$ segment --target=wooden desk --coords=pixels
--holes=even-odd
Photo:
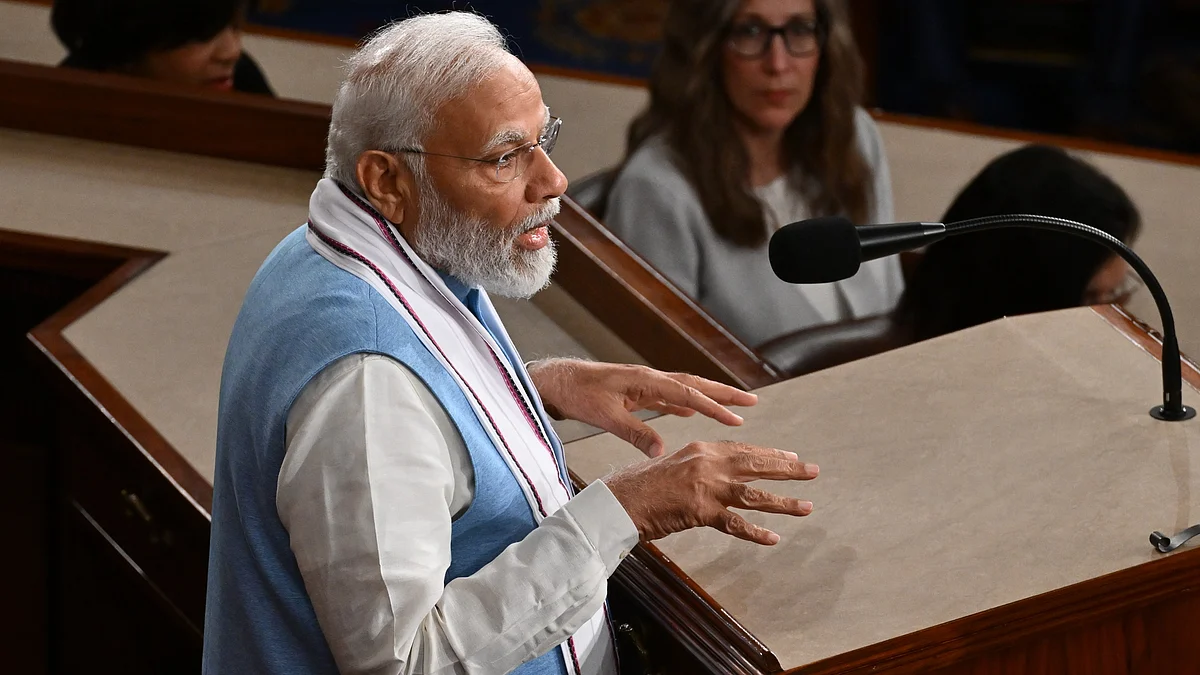
[[[837,674],[894,673],[1070,673],[1107,674],[1200,672],[1200,545],[1193,543],[1168,556],[1157,553],[1147,541],[1151,530],[1176,532],[1200,520],[1200,421],[1160,423],[1147,414],[1162,394],[1158,342],[1115,307],[1077,309],[1003,320],[762,389],[758,406],[744,411],[745,426],[727,430],[699,419],[661,418],[650,422],[672,449],[698,439],[723,438],[792,450],[821,466],[821,476],[810,483],[764,483],[761,487],[815,502],[814,513],[804,519],[750,514],[750,519],[781,534],[776,547],[757,547],[708,529],[671,535],[634,557],[658,583],[643,590],[652,624],[671,626],[687,650],[666,653],[660,667],[668,672]],[[568,464],[585,481],[642,458],[607,434],[567,444]],[[1185,400],[1200,402],[1200,371],[1186,361]]]
[[[244,287],[267,250],[304,217],[305,199],[317,174],[310,161],[320,141],[310,135],[293,137],[287,153],[270,158],[253,138],[226,146],[178,147],[204,120],[151,112],[118,140],[155,150],[71,140],[64,133],[103,139],[103,127],[74,127],[71,116],[58,116],[55,137],[0,131],[0,157],[22,159],[0,165],[7,194],[0,198],[8,229],[34,228],[0,238],[7,302],[20,303],[4,330],[14,350],[34,343],[41,350],[20,363],[5,362],[21,377],[20,389],[7,391],[5,442],[33,476],[49,476],[62,512],[51,514],[57,525],[41,559],[51,559],[54,670],[118,663],[128,672],[179,671],[194,667],[202,609],[211,462],[217,377],[224,341]],[[560,298],[627,349],[662,367],[681,368],[756,388],[774,381],[774,373],[580,215],[566,212],[556,233],[563,248],[563,267],[575,276],[559,277]],[[766,646],[727,622],[699,591],[641,552],[620,570],[613,586],[614,602],[647,631],[661,655],[678,655],[677,672],[698,663],[712,672],[770,672],[776,669]],[[129,101],[102,87],[103,96],[78,96],[76,114],[120,119]],[[897,653],[896,663],[926,668],[960,648],[951,633],[943,633],[945,650]],[[262,132],[289,126],[271,123],[271,115],[300,116],[316,129],[319,109],[258,110]],[[7,81],[66,88],[55,95],[72,96],[72,83],[48,72],[45,82],[22,70]],[[1071,639],[1056,628],[1042,635],[1049,649],[1062,649]],[[211,113],[237,123],[238,106],[211,103]],[[1168,575],[1157,592],[1188,587],[1190,577]],[[130,97],[183,96],[183,92],[135,90]],[[225,159],[167,154],[171,148],[216,154]],[[36,105],[18,124],[43,124]],[[551,314],[549,303],[511,310]],[[28,344],[20,335],[47,318]],[[41,562],[35,555],[26,578],[37,578]],[[140,103],[152,111],[172,110],[151,100]],[[10,513],[37,501],[35,495],[11,506]],[[181,301],[189,312],[159,311]],[[64,243],[63,238],[89,239],[94,243]],[[1060,628],[1065,614],[1050,615]],[[877,666],[886,654],[869,656]]]

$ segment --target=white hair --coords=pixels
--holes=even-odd
[[[464,94],[481,83],[502,66],[510,54],[498,28],[482,16],[464,11],[414,16],[385,27],[359,48],[347,63],[347,72],[334,100],[327,145],[325,176],[357,190],[356,165],[361,154],[369,150],[421,149],[434,124],[436,111],[445,103]],[[402,156],[419,181],[426,176],[421,155],[409,154]]]

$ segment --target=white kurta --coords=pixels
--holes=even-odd
[[[471,503],[475,489],[470,457],[456,428],[428,388],[403,365],[385,356],[356,354],[334,362],[308,384],[292,408],[287,419],[287,449],[278,480],[277,505],[323,632],[343,673],[504,673],[560,644],[599,610],[606,596],[608,578],[639,539],[635,526],[603,481],[594,482],[477,573],[443,584],[450,558],[451,524]],[[614,664],[585,664],[582,672],[615,672]],[[597,659],[610,650],[594,650]]]

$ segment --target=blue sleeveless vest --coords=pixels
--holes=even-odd
[[[327,365],[351,353],[379,353],[403,363],[427,385],[454,422],[469,452],[476,478],[473,504],[452,524],[451,563],[444,581],[473,574],[514,542],[523,539],[535,526],[533,515],[518,483],[475,416],[464,394],[391,305],[364,281],[330,263],[310,248],[302,226],[284,239],[268,257],[252,281],[232,333],[222,372],[204,639],[203,672],[210,675],[237,673],[304,675],[336,675],[338,671],[318,623],[275,505],[277,480],[285,452],[285,425],[289,409],[306,384]],[[566,669],[558,648],[512,671],[524,675],[565,675]]]

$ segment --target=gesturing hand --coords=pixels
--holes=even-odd
[[[728,507],[799,516],[809,515],[813,506],[811,502],[779,496],[745,484],[757,480],[812,480],[819,472],[818,466],[799,461],[794,453],[733,442],[695,442],[668,456],[631,465],[603,479],[635,524],[643,541],[658,539],[673,533],[700,526],[712,527],[736,537],[764,545],[773,545],[780,540],[776,533],[748,522]]]
[[[599,363],[573,359],[549,359],[529,364],[528,372],[548,412],[557,419],[574,419],[610,432],[637,447],[650,457],[659,457],[663,452],[663,441],[655,431],[631,413],[643,409],[687,417],[698,412],[729,426],[741,425],[743,419],[727,409],[726,405],[751,406],[757,402],[757,396],[738,389],[689,374],[663,372],[642,366]]]

